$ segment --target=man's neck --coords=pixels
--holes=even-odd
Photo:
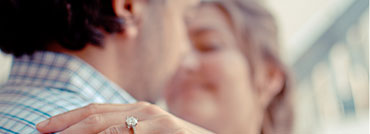
[[[137,73],[137,60],[135,60],[134,52],[130,46],[124,46],[128,49],[117,48],[118,45],[112,44],[107,43],[102,46],[98,46],[90,44],[86,45],[84,49],[76,51],[73,51],[62,48],[57,45],[53,46],[49,51],[54,51],[64,53],[78,57],[90,65],[102,74],[108,79],[116,84],[122,88],[138,100],[146,100],[145,93],[141,92],[137,76],[134,74]]]

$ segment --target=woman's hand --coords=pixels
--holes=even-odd
[[[42,133],[46,133],[59,132],[63,134],[75,133],[92,134],[100,133],[107,134],[130,134],[132,130],[128,129],[125,122],[126,121],[126,117],[131,116],[137,117],[139,121],[136,127],[136,133],[139,134],[155,133],[166,134],[213,134],[213,133],[178,118],[161,109],[157,106],[144,102],[141,102],[133,104],[93,104],[71,111],[53,117],[36,125],[38,130]]]

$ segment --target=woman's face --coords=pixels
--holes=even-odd
[[[195,10],[194,16],[187,23],[189,33],[193,51],[184,58],[171,83],[168,85],[166,99],[170,112],[184,119],[214,131],[222,133],[222,129],[227,130],[224,124],[232,124],[234,125],[243,124],[245,128],[257,129],[259,123],[258,114],[260,113],[257,103],[257,97],[251,83],[249,65],[247,59],[238,48],[237,41],[233,33],[230,20],[222,10],[214,5],[205,5]],[[250,124],[244,124],[245,120],[249,120]]]

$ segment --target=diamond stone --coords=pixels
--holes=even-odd
[[[130,128],[136,126],[138,122],[138,119],[132,116],[128,117],[127,116],[126,121],[127,127]]]

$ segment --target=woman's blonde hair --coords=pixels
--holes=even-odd
[[[272,100],[264,114],[263,124],[261,132],[263,134],[290,134],[292,130],[293,118],[293,111],[291,97],[291,93],[290,78],[285,66],[282,63],[279,57],[279,48],[278,29],[273,15],[257,0],[224,0],[222,1],[215,1],[216,5],[226,12],[231,21],[232,26],[236,36],[239,41],[239,47],[242,53],[246,55],[247,59],[250,64],[252,81],[257,80],[255,78],[260,71],[256,71],[262,66],[272,65],[278,68],[283,73],[285,80],[281,90]],[[254,85],[257,87],[260,85]]]

